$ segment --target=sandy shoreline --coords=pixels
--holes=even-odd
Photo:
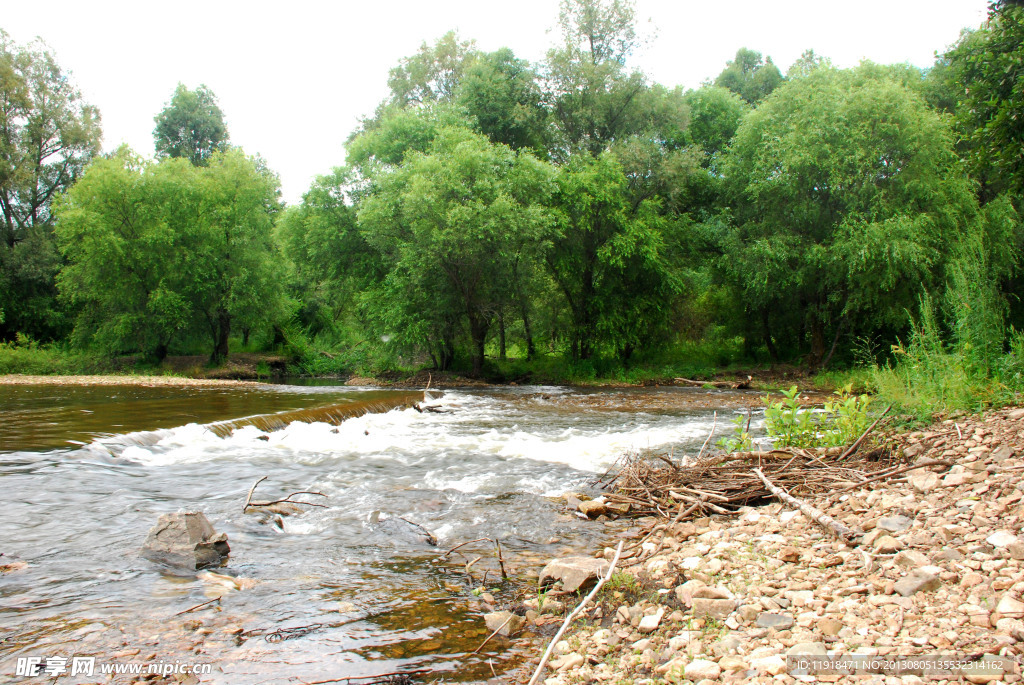
[[[268,384],[259,382],[222,379],[201,379],[173,376],[111,375],[54,375],[50,376],[10,374],[0,376],[0,385],[74,385],[78,386],[93,385],[118,385],[184,387],[190,386],[250,388],[262,387]]]

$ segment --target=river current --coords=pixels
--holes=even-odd
[[[302,682],[425,669],[449,681],[484,681],[515,667],[523,654],[514,642],[496,639],[477,654],[470,653],[488,636],[482,618],[485,607],[472,590],[482,585],[502,604],[514,588],[501,581],[488,545],[466,547],[468,558],[481,557],[468,576],[454,565],[437,563],[440,551],[476,538],[500,538],[511,567],[539,570],[545,559],[572,552],[585,553],[623,531],[628,524],[579,521],[557,497],[568,490],[585,490],[625,452],[650,449],[694,453],[707,437],[717,409],[720,434],[739,406],[758,405],[755,394],[677,388],[593,391],[556,387],[511,387],[447,390],[429,401],[435,412],[405,407],[339,419],[339,408],[402,403],[410,393],[330,386],[268,385],[255,389],[223,388],[0,386],[0,484],[4,501],[0,523],[0,563],[26,562],[24,569],[0,575],[0,682],[33,682],[15,675],[19,658],[93,656],[98,661],[209,663],[213,668],[199,682],[252,684]],[[229,564],[217,573],[255,580],[240,591],[208,577],[170,572],[139,557],[139,548],[160,513],[201,510],[232,545]],[[253,499],[275,499],[297,490],[323,492],[306,500],[324,504],[283,519],[283,527],[242,510],[250,486],[265,476]],[[383,518],[401,516],[434,532],[437,548],[374,523],[374,511]],[[254,416],[284,416],[282,421],[222,422]],[[180,613],[219,596],[209,607]],[[59,682],[97,682],[68,676]]]

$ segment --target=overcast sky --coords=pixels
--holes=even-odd
[[[286,201],[297,202],[314,177],[345,161],[344,139],[386,94],[387,71],[401,59],[453,28],[488,51],[507,45],[520,57],[538,62],[557,39],[558,0],[515,0],[510,2],[370,0],[362,2],[179,0],[174,2],[85,0],[62,1],[4,2],[0,26],[22,44],[38,36],[47,42],[90,103],[100,107],[106,151],[126,142],[141,154],[153,155],[153,117],[169,99],[178,81],[192,88],[204,82],[217,95],[234,143],[263,156],[281,177]],[[770,55],[783,72],[807,48],[830,58],[839,66],[851,66],[866,58],[880,63],[903,62],[929,67],[935,54],[954,42],[962,28],[981,24],[988,0],[861,0],[855,3],[798,0],[712,2],[689,0],[636,0],[640,26],[656,33],[653,43],[633,61],[653,80],[669,86],[695,87],[718,73],[741,46]]]

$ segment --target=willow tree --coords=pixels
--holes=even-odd
[[[921,96],[873,69],[839,70],[823,66],[779,88],[746,117],[736,133],[724,172],[731,189],[735,228],[728,237],[725,265],[747,310],[751,335],[759,335],[774,355],[777,338],[789,337],[809,346],[811,363],[826,363],[843,331],[857,330],[858,334],[903,326],[923,289],[939,285],[947,255],[976,225],[978,211],[971,186],[954,153],[952,133],[942,118],[928,107]]]
[[[81,343],[95,343],[109,352],[142,351],[160,360],[173,344],[195,330],[209,332],[214,361],[227,357],[232,324],[252,325],[271,321],[282,313],[280,261],[272,241],[273,218],[278,210],[277,179],[237,149],[213,155],[207,167],[196,167],[182,158],[147,163],[123,147],[117,154],[92,164],[77,183],[56,203],[58,243],[66,262],[58,277],[61,294],[77,313],[76,335]]]
[[[379,169],[359,210],[359,221],[368,243],[379,252],[388,274],[371,296],[379,319],[400,342],[430,349],[440,367],[450,366],[457,328],[464,324],[469,332],[474,375],[481,375],[488,333],[514,282],[512,275],[515,262],[534,253],[549,222],[545,201],[552,191],[552,169],[528,153],[519,153],[463,128],[442,127],[425,152],[409,151],[400,166]]]

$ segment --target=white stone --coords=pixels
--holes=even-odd
[[[1007,548],[1013,543],[1018,542],[1018,537],[1008,531],[1003,530],[999,530],[987,537],[986,542],[995,547],[1000,548]]]
[[[646,616],[641,619],[637,629],[641,633],[651,633],[658,629],[661,620],[664,614],[664,608],[660,608],[654,615]]]
[[[684,570],[695,570],[700,567],[702,561],[700,557],[686,557],[679,563],[680,567]]]
[[[759,672],[774,676],[787,672],[787,668],[786,660],[781,655],[773,655],[751,660],[751,666]]]
[[[715,662],[709,660],[697,659],[686,665],[684,669],[684,677],[695,682],[704,679],[718,679],[721,674],[721,667]]]
[[[1004,617],[1020,619],[1024,617],[1024,602],[1019,601],[1008,593],[1005,593],[996,606],[996,612]]]

